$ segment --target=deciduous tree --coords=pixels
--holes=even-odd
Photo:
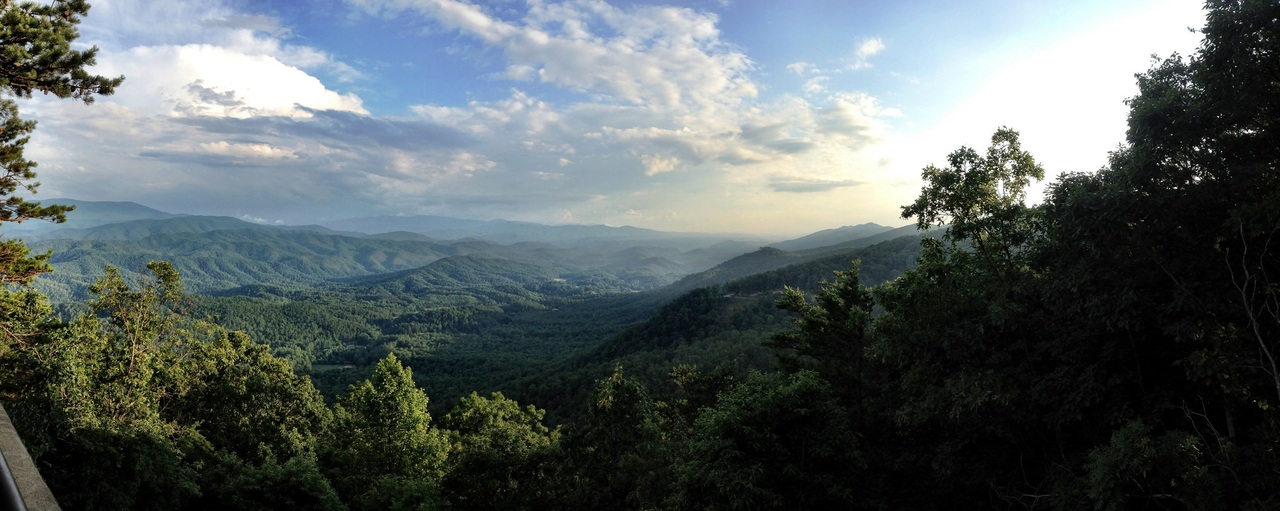
[[[326,446],[328,474],[342,497],[356,509],[415,509],[438,500],[439,485],[445,470],[450,447],[446,433],[432,427],[427,395],[414,384],[412,371],[401,364],[394,355],[389,355],[377,364],[370,379],[352,387],[335,405],[334,435]]]
[[[444,491],[455,509],[507,509],[511,510],[543,508],[548,506],[550,462],[553,449],[558,447],[560,431],[550,429],[542,423],[545,412],[532,406],[523,407],[496,391],[487,399],[474,392],[461,399],[457,406],[441,419],[441,426],[455,433],[456,446],[448,464],[449,468],[444,480]]]

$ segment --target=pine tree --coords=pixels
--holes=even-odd
[[[25,158],[24,149],[36,122],[19,117],[18,104],[7,96],[29,99],[34,91],[91,103],[97,95],[111,95],[123,79],[90,74],[85,68],[94,65],[98,49],[74,50],[70,44],[80,36],[76,27],[89,10],[89,4],[83,0],[58,0],[48,5],[0,0],[0,223],[40,219],[63,222],[70,207],[59,205],[44,206],[15,195],[21,191],[34,194],[39,184],[34,181],[36,163]],[[0,240],[0,284],[26,283],[39,274],[49,270],[47,254],[31,255],[22,240]]]

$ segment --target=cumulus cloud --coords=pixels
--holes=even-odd
[[[286,223],[282,220],[271,221],[263,217],[246,214],[240,214],[235,217],[239,219],[248,222],[260,224],[282,225]]]
[[[205,44],[142,46],[123,51],[104,51],[100,54],[101,68],[108,74],[124,74],[128,82],[110,100],[143,114],[180,115],[197,114],[246,118],[257,115],[307,115],[300,107],[365,112],[361,99],[353,94],[342,94],[329,89],[317,78],[296,67],[290,66],[271,56],[248,54],[223,47]]]
[[[350,65],[319,49],[289,42],[294,36],[292,29],[282,25],[278,18],[262,14],[246,14],[236,10],[239,3],[226,0],[166,0],[162,2],[139,0],[115,0],[106,2],[94,2],[92,11],[81,28],[83,42],[103,48],[103,55],[119,48],[179,46],[202,43],[246,55],[271,57],[287,65],[303,69],[331,73],[340,81],[349,82],[362,78],[363,74]]]

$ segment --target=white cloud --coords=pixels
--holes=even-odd
[[[864,183],[851,180],[841,180],[817,179],[802,177],[791,177],[779,176],[771,179],[771,187],[776,191],[782,192],[805,193],[825,192],[842,188],[854,187]]]
[[[293,31],[271,16],[238,12],[234,5],[222,0],[169,0],[159,2],[136,0],[98,0],[81,27],[82,42],[101,47],[95,71],[110,76],[123,74],[127,81],[109,101],[126,106],[137,115],[213,115],[243,117],[258,115],[301,115],[295,104],[309,108],[363,111],[362,101],[353,94],[332,91],[309,71],[324,71],[341,83],[361,79],[361,72],[316,48],[288,43]]]
[[[757,96],[757,86],[747,75],[753,65],[745,54],[720,41],[716,15],[682,8],[659,6],[639,6],[623,10],[598,0],[557,3],[532,2],[525,18],[518,21],[508,21],[486,14],[480,7],[453,0],[389,1],[353,0],[354,4],[370,12],[388,15],[409,11],[420,13],[447,29],[462,33],[502,51],[508,64],[504,75],[518,80],[532,79],[579,92],[601,95],[617,102],[662,109],[715,108]]]
[[[331,73],[340,81],[349,82],[363,79],[363,74],[351,66],[316,48],[287,43],[294,35],[289,27],[282,26],[278,18],[261,14],[246,14],[238,12],[235,3],[224,0],[166,0],[162,2],[143,0],[96,0],[81,29],[83,42],[99,46],[105,50],[149,46],[182,46],[194,44],[207,44],[250,56],[268,56],[294,67]]]
[[[819,94],[827,91],[826,84],[829,81],[830,77],[826,76],[814,76],[805,82],[802,86],[803,91],[808,94]]]
[[[652,154],[647,154],[640,157],[645,167],[645,174],[650,176],[673,171],[679,166],[681,162],[679,158],[672,156],[668,156]]]
[[[260,143],[237,143],[222,141],[200,143],[197,147],[199,152],[210,154],[240,158],[266,160],[278,160],[282,159],[293,160],[299,159],[295,151]]]
[[[127,81],[109,101],[126,106],[142,115],[189,115],[194,114],[239,117],[259,115],[307,115],[298,107],[364,112],[361,99],[352,94],[340,94],[329,89],[315,77],[267,55],[251,55],[208,44],[193,44],[178,46],[143,46],[124,51],[101,52],[99,69],[107,75],[124,74]]]
[[[263,217],[247,214],[240,214],[235,217],[239,219],[247,222],[261,224],[283,225],[285,222],[279,219],[271,221]]]
[[[856,71],[871,68],[870,58],[880,53],[886,48],[883,42],[880,38],[869,38],[860,43],[856,49],[854,55],[854,61],[850,68]]]
[[[798,75],[803,76],[807,74],[815,73],[819,71],[818,67],[814,63],[803,62],[797,62],[787,65],[786,68]]]

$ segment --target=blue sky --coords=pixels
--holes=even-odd
[[[918,194],[920,169],[962,145],[982,148],[1000,125],[1013,127],[1050,174],[1098,169],[1124,136],[1125,99],[1134,93],[1133,74],[1147,69],[1151,56],[1194,51],[1203,19],[1198,3],[1188,0],[903,2],[710,0],[676,3],[640,1],[282,0],[96,0],[82,27],[82,42],[100,47],[98,73],[127,76],[118,94],[88,106],[42,98],[22,101],[21,109],[40,124],[28,151],[40,163],[41,197],[134,201],[171,212],[236,216],[256,222],[298,224],[381,214],[432,214],[471,218],[641,226],[655,229],[792,235],[861,222],[902,225],[898,209]]]

